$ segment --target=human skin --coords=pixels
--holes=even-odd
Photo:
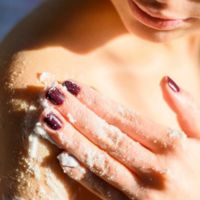
[[[66,162],[61,161],[61,165],[65,173],[88,188],[95,192],[103,199],[136,199],[140,200],[147,199],[170,199],[174,198],[179,199],[198,199],[200,196],[198,189],[200,181],[199,168],[195,163],[199,163],[200,141],[200,128],[199,124],[200,108],[195,102],[193,98],[185,91],[181,89],[168,77],[164,77],[161,83],[162,88],[165,99],[176,113],[180,124],[185,133],[173,130],[155,123],[128,109],[111,100],[105,98],[93,89],[82,84],[76,83],[80,89],[78,93],[74,94],[71,84],[55,85],[47,91],[48,104],[40,117],[40,121],[45,129],[58,146],[77,158],[83,168],[88,168],[91,172],[83,170],[82,174],[79,166],[70,167]],[[124,193],[129,198],[121,197],[110,197],[116,193],[104,185],[104,193],[94,186],[90,185],[92,179],[90,173],[92,172],[98,176]],[[78,176],[75,170],[80,171]]]
[[[108,1],[84,1],[84,4],[78,1],[50,1],[27,18],[13,30],[1,44],[0,53],[0,72],[1,76],[0,99],[1,124],[0,129],[1,140],[0,151],[1,163],[0,167],[1,181],[0,194],[7,196],[11,199],[15,196],[19,196],[25,199],[45,199],[49,193],[52,199],[60,199],[58,194],[62,195],[61,199],[73,199],[76,193],[78,199],[95,199],[96,197],[64,175],[56,159],[56,157],[61,151],[44,140],[40,140],[38,159],[36,163],[41,175],[39,181],[27,169],[27,164],[24,163],[28,156],[27,138],[23,136],[24,129],[22,128],[27,110],[28,105],[32,104],[38,106],[36,102],[39,93],[43,93],[43,87],[37,78],[38,73],[47,71],[55,75],[56,80],[62,81],[71,78],[96,88],[105,95],[125,105],[129,108],[134,108],[155,121],[173,128],[180,129],[175,116],[165,103],[159,85],[160,80],[163,75],[167,74],[173,77],[197,99],[200,100],[199,85],[199,65],[198,58],[199,38],[197,30],[191,27],[188,31],[181,32],[182,37],[177,39],[177,34],[163,32],[164,38],[155,31],[139,24],[135,30],[128,32],[118,16],[121,12],[116,12],[112,4]],[[191,15],[194,2],[184,1],[187,5],[188,11],[180,7],[180,14]],[[141,27],[147,31],[146,41],[136,33]],[[47,183],[47,173],[52,174],[51,181],[57,186],[53,189]],[[31,128],[39,115],[40,111],[34,111],[34,119]],[[39,191],[42,186],[47,193]],[[112,1],[116,5],[122,1]],[[160,43],[152,43],[156,38]],[[162,43],[168,39],[168,43]],[[159,107],[159,112],[155,112]]]

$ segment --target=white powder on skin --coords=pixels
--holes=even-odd
[[[28,151],[29,157],[34,159],[35,158],[37,157],[38,149],[38,139],[37,135],[31,134],[30,134],[28,138],[29,143],[29,147]]]
[[[34,166],[33,171],[34,175],[37,180],[40,180],[41,176],[41,172],[40,171],[39,166],[35,165],[37,166]]]
[[[107,140],[111,139],[109,140],[112,140],[110,142],[114,149],[115,152],[118,148],[121,148],[121,146],[120,146],[122,142],[126,139],[126,135],[125,134],[121,134],[121,133],[120,129],[112,125],[105,125],[107,126],[106,130],[107,128],[106,132],[109,133],[108,136]]]
[[[185,141],[187,140],[185,140],[187,137],[185,133],[181,131],[177,130],[176,130],[169,128],[168,131],[168,137],[173,140],[177,140],[177,139],[181,142],[179,143],[184,150],[186,146],[185,145]]]
[[[33,131],[33,135],[34,134],[43,138],[44,139],[48,140],[48,141],[57,146],[57,144],[52,140],[48,134],[44,129],[42,126],[43,125],[39,122],[37,122]]]
[[[102,177],[106,175],[107,173],[108,175],[109,168],[109,164],[108,166],[107,161],[108,159],[107,154],[102,154],[104,153],[100,154],[95,152],[91,150],[91,151],[88,152],[88,151],[85,153],[86,157],[86,163],[91,170],[96,173],[100,176],[102,176]]]
[[[69,120],[73,125],[76,121],[73,116],[69,113],[67,115],[68,120]]]
[[[73,179],[77,181],[81,181],[85,176],[87,172],[86,173],[86,169],[82,166],[80,164],[76,158],[75,158],[67,153],[68,152],[64,152],[62,153],[57,157],[59,161],[64,173],[65,173]]]
[[[170,138],[176,138],[180,137],[182,139],[186,137],[186,135],[182,132],[178,130],[176,130],[169,128],[168,130],[168,134]]]
[[[91,168],[93,168],[94,164],[94,159],[96,154],[94,153],[96,152],[91,151],[89,152],[87,152],[86,155],[86,164]]]
[[[28,151],[29,157],[33,159],[37,157],[38,150],[39,138],[40,137],[49,141],[53,144],[55,145],[54,141],[51,139],[47,133],[43,128],[40,122],[37,122],[35,126],[33,132],[29,134],[28,139],[29,143],[29,147]],[[55,79],[54,75],[53,75],[48,72],[44,72],[40,75],[39,80],[39,81],[47,87],[51,86],[55,84]],[[27,128],[28,126],[29,128],[29,121],[33,121],[29,119],[30,117],[29,111],[36,111],[37,109],[34,105],[30,105],[28,110],[27,112],[27,116],[25,120]],[[41,104],[43,108],[49,108],[50,111],[50,108],[46,99],[42,98],[40,100],[40,104]]]
[[[57,179],[53,172],[52,172],[50,168],[47,168],[45,171],[45,179],[46,183],[49,187],[50,189],[50,193],[48,195],[49,199],[63,200],[63,197],[68,197],[65,199],[69,199],[68,194],[67,194],[63,184],[60,183]]]
[[[41,174],[39,166],[38,167],[37,162],[38,160],[29,157],[28,159],[24,157],[22,159],[22,163],[25,168],[26,166],[26,172],[24,172],[34,176],[37,180],[40,180]],[[21,176],[23,177],[18,177],[22,180],[24,179],[24,175],[22,172]],[[27,184],[29,184],[28,182]]]
[[[56,80],[54,75],[48,72],[44,72],[39,76],[39,80],[43,85],[44,83],[45,87],[50,87],[54,85],[55,84],[55,80]]]
[[[39,141],[39,137],[40,137],[47,140],[53,144],[57,146],[57,144],[52,140],[48,134],[44,129],[42,126],[43,125],[39,122],[37,122],[34,128],[32,133],[30,134],[28,138],[29,146],[28,152],[29,156],[29,158],[35,159],[36,157],[37,159],[38,147]]]
[[[45,108],[49,108],[50,107],[48,103],[47,99],[41,98],[40,100],[40,104],[45,110]]]
[[[107,173],[108,175],[109,167],[106,163],[107,163],[106,160],[106,156],[103,154],[101,154],[97,156],[95,160],[95,165],[101,166],[100,167],[100,171],[99,175],[101,176],[105,176]]]
[[[38,149],[39,151],[39,142],[40,138],[43,138],[47,140],[53,144],[56,145],[53,140],[49,137],[48,133],[45,131],[40,122],[37,122],[32,130],[29,128],[33,126],[32,125],[34,117],[34,113],[39,109],[34,105],[27,104],[27,105],[24,110],[27,112],[24,123],[24,132],[26,135],[28,139],[28,158],[24,157],[24,161],[23,166],[24,164],[26,168],[26,172],[24,172],[21,174],[28,173],[34,177],[37,181],[40,181],[43,176],[42,171],[40,171],[40,167],[38,163],[40,162],[38,154],[39,154]],[[62,200],[64,195],[66,198],[68,194],[67,194],[66,190],[63,185],[59,182],[51,170],[47,168],[44,178],[46,181],[46,185],[49,186],[51,192],[48,194],[46,194],[46,190],[42,188],[38,191],[38,195],[43,199],[58,199]],[[50,86],[50,87],[55,85],[55,78],[50,73],[46,72],[45,72],[40,75],[39,80],[42,84],[44,84],[46,88],[43,89],[45,89]],[[40,99],[40,104],[41,104],[43,108],[47,108],[51,109],[48,104],[48,102],[44,97]],[[30,182],[27,182],[27,186],[31,188]],[[2,200],[3,198],[7,200],[7,198],[2,196]],[[17,198],[14,199],[22,200],[23,199]],[[47,187],[48,191],[50,190]],[[23,178],[22,176],[21,181]],[[63,192],[58,192],[61,191]]]
[[[62,166],[74,168],[74,167],[78,167],[79,165],[78,161],[72,156],[67,153],[68,152],[64,152],[59,155],[57,157],[59,161]]]
[[[30,105],[29,107],[29,111],[36,111],[37,109],[35,105]]]
[[[46,195],[46,193],[45,189],[40,187],[39,190],[39,196],[42,197]]]

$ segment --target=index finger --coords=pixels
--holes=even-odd
[[[169,128],[154,122],[153,121],[142,116],[137,112],[133,110],[129,109],[113,100],[106,97],[101,94],[94,89],[84,84],[75,81],[69,80],[63,83],[67,90],[74,95],[85,105],[99,116],[105,120],[109,123],[117,127],[125,133],[130,137],[155,152],[162,152],[163,150],[170,149],[167,147],[173,147],[175,143],[179,140],[182,134],[178,132],[174,133],[174,131]]]

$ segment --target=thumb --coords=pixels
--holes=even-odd
[[[197,103],[188,92],[178,86],[170,77],[166,76],[161,81],[161,86],[164,98],[167,102],[168,104],[177,115],[177,118],[180,125],[182,129],[187,135],[191,137],[200,138],[200,122],[199,124],[200,116],[200,108],[198,104]]]

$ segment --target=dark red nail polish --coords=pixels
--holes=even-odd
[[[168,85],[171,89],[171,90],[175,92],[179,92],[180,90],[179,86],[169,77],[167,77],[167,81]]]
[[[53,87],[49,89],[46,94],[46,98],[51,101],[54,105],[59,105],[63,104],[64,100],[64,96],[63,93],[60,92],[58,88],[54,87]]]
[[[81,90],[79,86],[74,83],[70,81],[66,81],[63,83],[63,87],[64,85],[70,93],[76,96],[79,94],[80,90]]]
[[[62,123],[60,119],[53,113],[52,112],[48,114],[47,114],[45,118],[43,119],[46,124],[52,129],[54,130],[58,130],[61,129],[62,125]]]

